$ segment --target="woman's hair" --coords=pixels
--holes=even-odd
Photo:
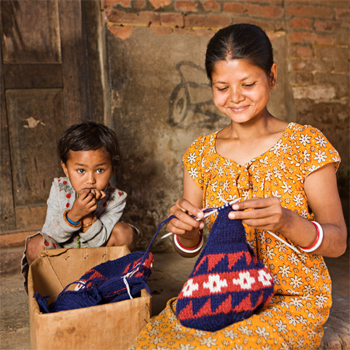
[[[118,139],[114,131],[102,124],[91,121],[88,121],[70,126],[63,134],[58,143],[57,151],[60,158],[63,163],[66,164],[69,157],[69,151],[88,151],[103,148],[109,153],[113,167],[117,167],[121,157]]]
[[[242,23],[240,24],[236,24],[220,29],[211,39],[208,44],[206,53],[205,64],[207,75],[211,83],[212,80],[212,75],[215,64],[219,61],[238,59],[245,59],[251,64],[261,68],[269,78],[273,63],[273,54],[271,42],[265,32],[260,27],[250,24]]]

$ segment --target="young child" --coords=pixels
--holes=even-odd
[[[36,259],[42,250],[60,248],[79,248],[127,245],[131,251],[135,249],[135,242],[138,231],[134,226],[120,221],[126,202],[126,193],[111,186],[110,181],[119,164],[120,154],[118,139],[114,131],[104,125],[93,122],[86,122],[69,127],[58,142],[58,151],[62,167],[66,177],[55,178],[52,185],[49,198],[46,219],[41,232],[27,238],[24,255],[22,259],[22,272],[26,279],[29,265]]]
[[[246,319],[213,333],[184,327],[176,317],[176,299],[170,300],[162,313],[152,319],[139,335],[132,349],[185,349],[202,349],[212,346],[216,349],[314,349],[318,347],[323,335],[322,325],[326,322],[332,302],[331,295],[331,280],[322,256],[338,257],[345,252],[347,232],[338,193],[335,173],[340,161],[338,153],[319,130],[312,127],[281,121],[270,114],[267,108],[271,90],[275,88],[277,80],[277,67],[273,60],[272,46],[267,36],[259,27],[248,24],[236,24],[219,30],[209,42],[206,54],[206,71],[212,87],[214,105],[229,118],[229,125],[221,130],[195,140],[183,157],[184,166],[183,195],[169,211],[178,218],[170,221],[167,227],[174,235],[174,246],[178,253],[184,256],[195,256],[203,238],[199,231],[205,225],[202,208],[223,206],[225,202],[240,198],[233,206],[228,218],[241,219],[245,228],[247,241],[259,259],[273,273],[275,285],[275,295],[266,308]],[[217,217],[211,214],[206,220],[209,230]],[[287,245],[268,232],[274,233]],[[200,311],[192,309],[193,316]]]

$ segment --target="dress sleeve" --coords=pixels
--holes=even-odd
[[[336,171],[339,167],[341,159],[339,154],[337,150],[335,149],[322,132],[315,128],[310,126],[306,126],[302,132],[300,133],[298,142],[299,146],[299,155],[302,165],[303,163],[304,176],[306,177],[315,171],[328,164],[333,163]]]
[[[115,189],[112,194],[104,211],[92,225],[85,233],[80,233],[80,238],[82,242],[88,243],[90,247],[99,247],[104,245],[108,240],[115,225],[120,219],[123,213],[126,203],[126,199],[127,195],[125,192]]]
[[[190,176],[195,182],[199,188],[203,190],[204,184],[204,177],[203,164],[204,158],[203,153],[205,148],[204,144],[205,140],[205,137],[199,137],[194,141],[184,154],[182,160],[186,170]]]

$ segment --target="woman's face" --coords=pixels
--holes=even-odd
[[[212,75],[212,84],[214,103],[219,110],[227,116],[235,123],[247,123],[257,117],[265,116],[268,112],[266,107],[270,97],[270,91],[276,86],[277,68],[275,62],[271,69],[271,78],[268,78],[264,70],[256,66],[251,64],[246,59],[234,59],[230,60],[219,61],[215,64]]]

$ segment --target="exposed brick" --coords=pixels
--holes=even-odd
[[[319,2],[323,5],[335,7],[341,6],[346,7],[350,6],[348,0],[320,0]],[[317,2],[314,0],[299,0],[299,2],[315,4]],[[292,3],[293,4],[294,4],[298,1],[294,0],[284,0],[286,4]]]
[[[315,83],[321,85],[321,84],[333,86],[336,92],[336,97],[340,99],[341,98],[348,98],[349,91],[348,88],[348,74],[344,74],[328,73],[317,72],[315,75]]]
[[[111,26],[107,29],[109,29],[111,33],[112,33],[117,37],[123,40],[124,40],[130,37],[132,33],[134,27],[130,26],[126,27],[120,26]]]
[[[339,20],[343,20],[348,22],[349,21],[350,13],[350,9],[348,8],[334,8],[335,14],[335,18]]]
[[[173,31],[177,34],[189,34],[199,36],[204,36],[210,38],[213,36],[216,31],[216,29],[214,30],[207,28],[174,28]]]
[[[302,99],[321,100],[325,100],[323,99],[329,100],[335,97],[336,95],[335,90],[333,86],[323,85],[310,85],[308,86],[297,86],[292,88],[294,97],[296,99]]]
[[[143,24],[147,25],[154,24],[160,25],[160,20],[159,13],[149,11],[145,11],[137,13],[127,13],[122,11],[118,11],[113,9],[107,9],[105,12],[105,17],[106,21],[114,23],[138,24]]]
[[[120,5],[124,7],[130,7],[131,3],[131,0],[101,0],[101,7],[104,8],[112,7],[114,5]]]
[[[149,0],[151,4],[152,4],[155,9],[157,9],[167,6],[171,3],[171,0]]]
[[[298,45],[294,45],[289,48],[289,56],[291,57],[308,58],[313,57],[313,51],[311,47],[307,46]]]
[[[335,57],[339,60],[341,60],[348,61],[349,51],[347,48],[331,47],[318,47],[316,48],[315,49],[315,55],[317,58],[324,59],[332,59]]]
[[[176,1],[175,6],[176,9],[179,10],[186,12],[198,11],[197,10],[197,4],[195,1],[185,0],[179,0],[181,1]]]
[[[314,60],[307,59],[301,60],[303,59],[297,59],[292,62],[292,66],[293,70],[298,71],[313,71],[317,68],[316,67]]]
[[[202,5],[205,10],[210,11],[220,11],[220,5],[217,1],[213,0],[207,0],[204,2],[202,2]]]
[[[244,7],[244,12],[245,12],[250,16],[256,17],[273,18],[280,17],[283,15],[284,11],[282,7],[274,6],[266,6],[251,4],[245,4]]]
[[[173,32],[173,29],[169,27],[150,27],[151,30],[156,34],[169,34]]]
[[[312,25],[313,21],[311,19],[307,18],[296,17],[288,21],[288,27],[292,29],[301,29],[312,30]]]
[[[182,14],[176,13],[162,13],[160,16],[160,21],[161,25],[170,26],[184,27],[184,19]]]
[[[298,43],[299,44],[309,44],[309,43],[313,45],[334,45],[334,36],[330,35],[323,35],[312,32],[300,31],[296,31],[288,34],[288,39],[290,44]]]
[[[234,23],[247,23],[256,25],[260,27],[265,31],[277,31],[282,29],[283,28],[283,24],[278,22],[279,21],[271,21],[259,19],[243,16],[241,17],[235,17],[234,19]]]
[[[338,28],[342,25],[342,23],[338,21],[325,21],[315,20],[315,23],[314,23],[316,31],[329,31],[327,32],[333,31]]]
[[[146,0],[133,0],[132,3],[134,7],[140,9],[144,8],[146,4]]]
[[[223,11],[226,12],[238,14],[242,14],[244,12],[244,8],[242,4],[240,3],[233,3],[229,2],[231,3],[225,3],[224,6]]]
[[[295,4],[291,5],[286,8],[286,17],[288,18],[292,16],[309,17],[313,18],[317,17],[326,18],[330,18],[333,16],[332,13],[332,8],[324,6],[318,6],[319,2],[313,2],[318,4],[314,6],[308,5],[301,5]]]
[[[313,83],[313,74],[309,72],[294,72],[290,74],[290,79],[289,79],[292,84],[304,84],[308,85]]]
[[[185,27],[193,27],[214,28],[221,28],[226,26],[230,24],[232,20],[228,17],[217,15],[193,15],[189,14],[191,15],[186,15],[184,18]]]
[[[344,46],[349,46],[349,34],[347,33],[341,33],[337,32],[334,38],[334,43],[335,45]]]

